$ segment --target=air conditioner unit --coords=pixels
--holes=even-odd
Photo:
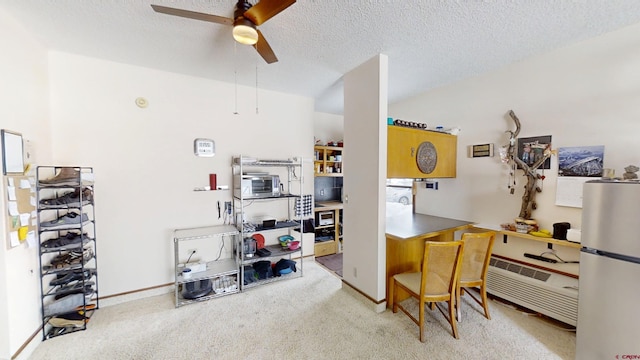
[[[578,280],[571,277],[540,270],[505,260],[492,257],[487,276],[487,291],[491,294],[576,327],[578,308]]]

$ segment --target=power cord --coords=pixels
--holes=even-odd
[[[185,268],[186,266],[189,262],[191,258],[196,252],[196,250],[192,250],[192,251],[187,260],[185,263]]]
[[[550,251],[547,251],[540,254],[540,256],[542,256],[546,254],[548,254],[552,255],[558,259],[560,263],[579,263],[579,261],[566,261],[559,257],[554,249]]]
[[[218,261],[220,259],[222,252],[225,247],[225,240],[224,236],[226,235],[222,235],[221,240],[221,244],[219,253],[217,257],[214,261]]]

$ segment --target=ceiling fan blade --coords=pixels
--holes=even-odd
[[[248,19],[256,25],[260,25],[287,8],[296,2],[296,0],[261,0],[255,5],[254,5],[248,10],[244,12],[243,16]]]
[[[233,25],[234,19],[229,18],[197,12],[162,6],[152,4],[151,6],[155,12],[187,18],[210,22],[226,25]]]
[[[259,37],[258,42],[253,45],[254,47],[267,63],[270,64],[278,61],[278,60],[275,54],[268,43],[259,30],[257,30]]]

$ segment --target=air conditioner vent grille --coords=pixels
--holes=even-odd
[[[550,275],[550,274],[539,271],[536,271],[534,275],[534,278],[538,280],[545,281],[545,282],[549,279]]]
[[[517,273],[519,274],[522,269],[522,267],[518,265],[514,264],[510,264],[507,269],[507,270],[512,272]]]
[[[509,263],[505,261],[499,260],[492,258],[489,265],[510,271],[527,277],[546,282],[550,278],[551,274],[538,270],[533,269],[525,266],[521,266],[513,263]]]
[[[533,278],[535,277],[536,270],[524,267],[521,271],[520,274],[528,277]]]
[[[509,263],[508,263],[504,261],[494,259],[496,258],[491,258],[490,263],[493,266],[503,269],[507,269]]]
[[[577,325],[578,296],[577,291],[568,291],[567,286],[575,283],[575,279],[567,279],[563,276],[538,270],[506,261],[491,259],[487,280],[487,291],[494,295],[572,325]],[[519,268],[519,272],[514,271]]]

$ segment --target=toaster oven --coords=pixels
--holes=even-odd
[[[280,196],[280,180],[278,175],[257,175],[243,174],[241,177],[239,176],[234,177],[234,196],[246,198],[260,198]]]
[[[332,225],[335,223],[334,220],[334,212],[332,211],[323,211],[317,213],[318,215],[318,226],[323,226]]]

